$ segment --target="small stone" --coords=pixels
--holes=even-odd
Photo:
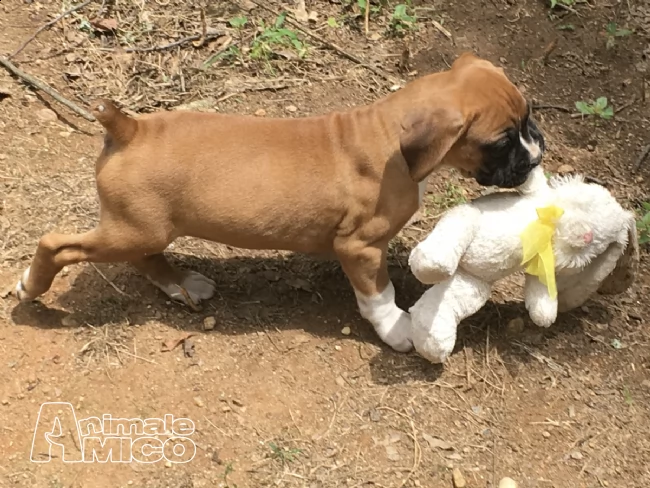
[[[266,112],[265,110],[260,108],[260,109],[257,110],[254,115],[258,117],[262,117],[266,116]]]
[[[466,486],[466,481],[463,475],[459,469],[458,468],[454,468],[452,472],[452,474],[453,484],[455,488],[465,488]]]
[[[587,150],[591,152],[592,152],[596,149],[595,148],[593,145],[589,144],[587,146]]]
[[[507,331],[508,335],[518,335],[522,333],[525,327],[525,323],[522,317],[518,317],[509,321],[507,325]]]
[[[1,401],[2,405],[4,405],[5,406],[9,404],[9,400],[7,398],[3,398]]]
[[[572,453],[571,451],[570,457],[575,460],[581,460],[583,459],[583,455],[581,452],[577,451],[573,451]]]
[[[7,159],[7,155],[5,154],[0,154],[0,161],[5,160]]]
[[[351,328],[347,326],[341,330],[342,335],[349,336],[351,333]]]
[[[204,327],[203,327],[205,331],[209,331],[214,329],[216,325],[216,321],[215,317],[210,316],[210,317],[205,318],[203,323]]]
[[[550,438],[551,436],[551,435],[548,431],[544,431],[542,434],[544,438]]]
[[[566,174],[574,172],[574,167],[568,164],[564,164],[560,166],[559,166],[557,170],[558,173],[561,174]]]
[[[166,461],[165,464],[164,464],[166,468],[171,468],[172,466],[172,465],[171,461]]]
[[[373,408],[373,409],[370,410],[369,414],[371,421],[376,422],[380,421],[381,417],[380,411],[377,411],[379,410]]]
[[[56,113],[50,109],[44,108],[44,109],[37,110],[36,115],[39,120],[43,122],[52,122],[58,120],[58,117]]]
[[[512,479],[508,477],[504,477],[499,481],[498,488],[517,488],[517,483]]]
[[[398,461],[402,458],[401,457],[398,452],[393,446],[389,445],[385,446],[386,454],[389,460],[394,461]]]
[[[572,404],[568,409],[568,414],[570,418],[575,418],[576,413],[575,412],[575,408]]]
[[[199,396],[193,398],[194,402],[198,407],[202,408],[205,406],[204,402],[201,397],[197,397]]]
[[[286,110],[291,113],[294,113],[298,111],[297,107],[293,105],[290,105],[286,107]]]
[[[61,323],[62,326],[67,327],[74,327],[78,326],[78,322],[77,321],[72,314],[71,314],[62,318]]]
[[[340,387],[344,387],[346,383],[345,384],[345,380],[340,376],[337,376],[336,381],[335,379],[336,384]]]
[[[650,390],[650,380],[643,380],[641,383],[641,385],[642,387]]]

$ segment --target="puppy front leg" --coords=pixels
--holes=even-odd
[[[472,241],[476,232],[480,211],[471,205],[465,204],[454,208],[444,215],[429,235],[413,249],[409,257],[409,267],[418,280],[425,284],[431,284],[438,283],[452,276],[455,272],[462,256]]]
[[[411,315],[412,325],[412,338],[416,352],[433,363],[440,364],[445,362],[452,352],[455,346],[457,334],[457,328],[461,321],[479,311],[489,299],[491,291],[491,284],[463,272],[459,270],[454,276],[428,289],[409,311]]]
[[[386,259],[387,253],[387,243],[380,246],[368,246],[358,241],[348,239],[336,244],[335,248],[342,267],[353,287],[361,315],[372,324],[379,337],[387,344],[398,352],[408,352],[413,348],[410,337],[411,331],[411,324],[409,315],[395,304],[395,289],[389,278]]]
[[[556,321],[558,309],[558,301],[550,297],[547,287],[540,281],[538,277],[527,274],[525,276],[525,305],[533,322],[540,327],[550,327]]]

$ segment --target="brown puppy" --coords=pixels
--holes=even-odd
[[[165,112],[130,118],[120,112],[109,100],[95,103],[94,114],[107,131],[104,147],[96,163],[97,185],[101,207],[98,228],[80,235],[46,234],[40,241],[33,261],[16,287],[20,300],[31,300],[46,292],[62,267],[80,262],[129,262],[169,296],[190,305],[213,295],[215,282],[197,273],[173,268],[162,253],[178,236],[192,236],[248,249],[277,249],[308,253],[335,254],[352,284],[362,316],[369,320],[382,340],[400,352],[411,349],[409,315],[396,306],[386,263],[388,243],[418,209],[427,176],[441,165],[453,166],[483,184],[509,188],[522,183],[543,156],[544,140],[530,117],[530,107],[501,69],[468,53],[460,57],[449,71],[425,76],[371,105],[343,112],[297,119],[268,119],[245,116],[183,112]]]

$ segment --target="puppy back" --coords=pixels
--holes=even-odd
[[[122,145],[126,145],[132,140],[136,133],[138,124],[136,120],[123,113],[111,100],[105,99],[98,99],[91,106],[91,112],[99,122],[107,130],[107,136],[115,143]]]

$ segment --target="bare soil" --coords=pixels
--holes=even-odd
[[[0,486],[71,487],[452,487],[452,469],[459,468],[469,487],[495,487],[504,475],[515,479],[521,488],[650,487],[650,355],[648,254],[644,248],[641,275],[631,291],[619,297],[596,297],[578,312],[563,315],[549,331],[536,328],[526,316],[518,280],[502,283],[485,309],[462,324],[457,350],[445,368],[431,365],[415,354],[396,354],[383,345],[357,313],[353,294],[338,264],[281,252],[251,252],[184,238],[168,250],[177,262],[216,279],[218,294],[197,313],[173,303],[126,265],[78,265],[64,271],[39,303],[20,306],[10,294],[0,301]],[[446,68],[460,52],[471,50],[501,66],[539,108],[535,112],[549,144],[544,163],[549,171],[582,172],[601,181],[629,208],[639,209],[649,196],[650,160],[634,173],[636,159],[649,141],[650,6],[643,0],[591,0],[553,9],[543,0],[415,1],[418,29],[392,36],[389,27],[395,3],[370,14],[368,35],[356,2],[307,0],[307,12],[316,11],[317,19],[299,24],[401,81]],[[310,46],[302,60],[289,45],[258,61],[246,50],[204,68],[202,63],[225,46],[251,46],[252,22],[274,23],[276,16],[246,0],[239,9],[227,2],[211,2],[206,11],[206,33],[222,32],[204,41],[151,52],[127,52],[114,47],[158,47],[202,32],[200,8],[190,1],[93,2],[41,33],[12,61],[82,107],[95,97],[108,96],[135,113],[188,106],[192,109],[291,117],[322,113],[369,102],[387,93],[393,83],[285,24]],[[31,258],[40,236],[49,231],[81,232],[95,225],[98,210],[94,186],[94,160],[101,146],[101,128],[82,119],[41,92],[0,70],[0,290],[11,288]],[[166,413],[194,420],[197,456],[186,464],[96,463],[31,462],[30,451],[40,405],[47,401],[70,402],[80,417],[162,418]],[[479,187],[448,170],[431,178],[425,214],[394,241],[390,266],[400,305],[408,308],[424,290],[405,267],[410,248],[427,234],[444,208],[479,194]],[[0,54],[12,54],[36,29],[71,6],[68,1],[6,0],[0,1]],[[575,116],[575,101],[606,97],[617,113],[612,120]],[[634,30],[607,45],[607,24]],[[226,21],[244,15],[249,21],[239,32]],[[275,0],[263,3],[277,12],[295,5]],[[169,350],[163,345],[190,335],[187,344]],[[216,318],[214,330],[204,331],[205,318]],[[71,432],[61,431],[60,438],[70,446]],[[515,317],[525,320],[523,330],[512,325]]]

